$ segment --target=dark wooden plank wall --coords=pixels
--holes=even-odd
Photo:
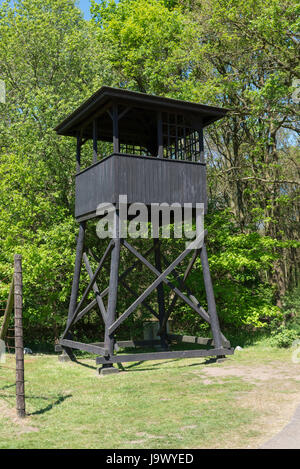
[[[139,156],[114,154],[76,175],[76,202],[75,215],[78,221],[95,216],[95,212],[98,204],[106,202],[117,203],[119,195],[127,194],[128,203],[139,202],[146,204],[166,202],[170,204],[177,202],[181,204],[186,203],[192,203],[194,207],[196,203],[206,203],[206,168],[205,164]]]
[[[90,214],[95,217],[95,212],[99,203],[106,202],[115,202],[116,171],[116,160],[112,155],[104,160],[102,160],[86,169],[76,175],[75,194],[75,217],[77,218],[88,216]]]

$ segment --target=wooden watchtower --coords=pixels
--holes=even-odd
[[[203,144],[203,128],[225,116],[227,111],[220,108],[103,86],[54,129],[59,135],[72,136],[77,139],[77,163],[75,216],[79,226],[74,274],[67,324],[59,343],[68,356],[72,358],[72,349],[83,350],[97,354],[96,363],[103,365],[103,371],[117,371],[112,364],[131,361],[180,357],[223,356],[234,353],[220,330],[209,269],[205,244],[193,251],[186,249],[167,267],[162,271],[164,260],[159,238],[153,240],[154,265],[146,258],[151,250],[144,256],[133,247],[127,239],[122,239],[118,232],[119,196],[126,194],[128,204],[139,202],[149,207],[154,203],[190,203],[193,207],[202,202],[206,208],[206,169]],[[116,355],[116,330],[141,303],[147,305],[147,298],[157,288],[158,309],[148,307],[159,320],[162,351],[140,354]],[[213,338],[210,349],[175,351],[166,350],[172,338],[168,336],[166,329],[167,320],[176,302],[176,296],[188,304],[192,310],[210,324]],[[114,239],[109,240],[104,255],[98,262],[98,268],[93,273],[85,248],[85,234],[89,220],[97,217],[97,206],[108,202],[116,206]],[[116,311],[117,295],[122,293],[122,283],[126,274],[135,266],[139,261],[147,266],[157,278],[125,311]],[[98,308],[105,325],[105,336],[103,343],[87,344],[71,340],[72,326],[94,307]],[[185,283],[198,255],[201,259],[208,307],[206,313]],[[120,248],[129,250],[138,261],[121,275],[119,271]],[[97,281],[105,260],[110,254],[110,284],[101,291]],[[81,147],[89,140],[94,143],[89,167],[81,168]],[[91,279],[80,300],[78,294],[82,260]],[[176,294],[170,307],[166,311],[163,282]],[[190,253],[191,258],[183,278],[178,275],[176,268]],[[95,299],[84,307],[84,303],[91,289],[95,294]],[[174,274],[179,289],[167,277]],[[131,345],[131,341],[120,341],[119,346]],[[103,148],[106,141],[106,153],[100,151],[100,142]],[[107,307],[103,302],[108,294]]]

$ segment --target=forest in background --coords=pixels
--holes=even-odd
[[[52,128],[102,85],[112,86],[229,108],[229,116],[205,131],[205,154],[208,167],[208,184],[209,208],[205,223],[209,232],[208,253],[222,329],[235,332],[275,331],[288,341],[296,337],[300,330],[299,239],[300,152],[298,147],[300,84],[299,48],[299,5],[296,1],[278,0],[119,0],[92,1],[92,19],[87,22],[73,0],[14,0],[0,5],[0,79],[6,84],[6,104],[0,104],[0,308],[4,308],[8,293],[14,252],[22,253],[24,261],[24,309],[26,338],[33,343],[53,342],[60,334],[66,319],[73,272],[77,226],[74,219],[75,140],[57,136]],[[207,333],[206,326],[179,301],[173,319],[176,329],[186,333]],[[123,327],[124,336],[140,334],[141,322],[149,314],[142,307]],[[94,312],[84,319],[83,330],[86,336],[99,338],[102,328]],[[137,269],[129,279],[136,293],[150,283],[151,274]],[[189,282],[189,287],[196,291],[205,306],[201,268],[198,262]],[[181,240],[165,240],[169,260],[181,250]],[[128,293],[119,295],[118,311],[122,312],[130,300]],[[86,145],[84,158],[90,157],[91,148]],[[121,261],[125,266],[128,260],[124,253]],[[107,273],[102,280],[105,287],[108,279]],[[89,243],[95,241],[91,233]],[[155,294],[149,300],[155,302]]]

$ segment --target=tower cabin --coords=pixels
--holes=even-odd
[[[226,115],[226,110],[215,107],[103,86],[54,129],[60,135],[77,137],[77,163],[75,217],[78,222],[84,221],[97,216],[97,206],[102,203],[118,203],[120,195],[126,194],[128,204],[136,202],[144,203],[148,206],[152,203],[191,203],[194,208],[196,203],[202,203],[206,206],[206,168],[204,159],[203,128]],[[81,167],[81,148],[89,140],[94,143],[89,167]]]

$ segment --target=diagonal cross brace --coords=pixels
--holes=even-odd
[[[188,292],[188,295],[191,300],[196,306],[200,307],[200,304],[196,297],[192,294],[191,290],[185,285],[185,282],[188,276],[199,253],[199,252],[202,253],[202,250],[205,245],[200,249],[195,250],[194,254],[184,274],[183,279],[181,279],[179,275],[176,270],[177,269],[174,269],[173,274],[178,281],[181,288],[186,288]],[[173,299],[165,317],[165,324],[168,319],[175,306],[178,297],[176,295]],[[220,334],[223,344],[226,344],[228,341],[221,331],[220,330]],[[167,260],[164,255],[162,255],[162,256],[164,260],[167,264]],[[210,324],[211,322],[211,316],[209,314],[210,320]],[[161,330],[159,330],[158,334],[160,334]]]
[[[126,274],[126,270],[120,277],[119,275],[119,279],[118,279],[121,285],[130,293],[134,295],[135,295],[136,292],[131,288],[123,278]],[[148,311],[152,314],[158,319],[159,318],[158,315],[150,305],[148,302],[144,301],[143,304]],[[101,297],[104,295],[105,289],[104,292],[101,293]],[[108,272],[108,267],[107,270]]]
[[[187,278],[186,271],[184,274],[184,278],[182,279],[176,269],[177,268],[175,268],[172,273],[172,274],[177,281],[178,281],[180,288],[186,288],[186,290],[189,296],[193,296],[191,291],[187,285],[186,286],[185,282]],[[161,254],[164,261],[165,265],[169,265],[169,263],[165,256],[162,254]],[[197,254],[198,256],[198,250],[196,253],[196,256],[194,252],[193,258],[190,260],[196,260]]]
[[[97,303],[96,299],[94,299],[80,312],[78,314],[75,320],[74,319],[74,324],[78,322],[81,318],[95,307]]]
[[[99,274],[103,264],[105,260],[113,245],[113,241],[111,240],[103,255],[95,272],[89,284],[84,292],[82,297],[74,312],[74,313],[62,336],[62,339],[64,339],[69,330],[73,324],[78,314],[83,303],[89,292],[93,286]]]
[[[174,293],[171,303],[167,310],[165,315],[160,329],[158,333],[159,336],[162,331],[162,330],[166,325],[169,318],[177,302],[178,296]],[[184,285],[190,272],[191,271],[199,253],[199,250],[195,250],[191,259],[186,269],[182,280],[177,275],[178,281],[179,279],[183,286]],[[167,265],[166,259],[164,255],[162,254],[163,260],[164,258],[165,265]],[[199,301],[195,302],[194,300],[195,305],[199,305]],[[191,298],[192,300],[193,302],[193,298]]]
[[[106,317],[107,313],[101,296],[100,293],[97,283],[95,282],[92,288],[96,296],[96,301],[98,305],[99,310],[101,313],[102,318],[105,324],[106,320]],[[93,272],[91,267],[86,253],[83,254],[83,258],[85,265],[86,269],[90,278],[90,281],[93,277]]]
[[[161,280],[165,283],[185,302],[193,309],[205,320],[210,324],[210,317],[196,299],[192,295],[190,299],[185,295],[175,286],[168,279],[164,278]],[[157,276],[162,275],[147,259],[143,258],[143,261],[141,255],[130,245],[126,241],[127,247],[131,252],[137,256],[139,256],[144,264]],[[174,267],[169,271],[167,275],[173,271],[178,263],[187,256],[183,254],[191,250],[188,248],[165,270],[167,270],[172,266]],[[183,256],[179,262],[176,261],[182,256]]]
[[[201,306],[199,301],[195,297],[190,290],[185,284],[185,282],[191,271],[198,256],[201,251],[201,248],[195,248],[193,255],[185,271],[182,280],[175,268],[173,272],[172,271],[173,276],[178,280],[180,288],[186,288],[189,297],[194,304],[198,307],[206,314],[208,313],[204,310]],[[178,297],[175,293],[166,313],[159,331],[158,334],[159,336],[161,334],[177,302]],[[162,257],[166,266],[169,264],[164,255],[162,253]],[[204,231],[204,237],[208,236],[207,235],[207,230]]]
[[[158,319],[159,319],[159,317],[158,315],[147,301],[144,301],[143,304],[146,309]],[[130,287],[129,286],[124,280],[120,280],[121,283],[126,290],[132,294],[135,295],[136,292]]]
[[[191,300],[196,306],[201,307],[200,303],[189,288],[185,283],[190,272],[199,253],[199,250],[195,250],[193,257],[190,262],[184,274],[183,278],[182,280],[180,276],[177,272],[175,268],[172,273],[173,275],[177,280],[179,284],[180,288],[184,289],[185,288],[188,294],[188,296]],[[169,308],[167,312],[168,318],[171,313],[177,301],[178,296],[174,296],[174,297]],[[165,256],[162,254],[163,260],[164,258],[165,265],[168,265],[168,262]],[[166,320],[168,319],[167,317]]]
[[[157,277],[153,282],[134,302],[109,328],[109,334],[112,334],[115,330],[136,308],[141,302],[145,300],[158,285],[162,282],[166,283],[170,288],[174,290],[176,294],[182,298],[187,304],[199,314],[208,322],[210,323],[210,319],[206,312],[201,308],[199,308],[176,287],[168,280],[166,278],[174,269],[191,251],[189,248],[185,249],[165,271],[161,273],[148,261],[134,248],[125,240],[123,240],[124,246],[143,262]]]
[[[119,276],[119,281],[122,281],[136,266],[141,261],[137,260],[129,267]],[[103,297],[107,295],[109,291],[109,287],[106,287],[100,294],[101,297]],[[145,256],[149,255],[153,250],[154,248],[153,246],[143,255]],[[99,262],[99,260],[95,254],[90,249],[90,250],[89,250],[94,259]]]

